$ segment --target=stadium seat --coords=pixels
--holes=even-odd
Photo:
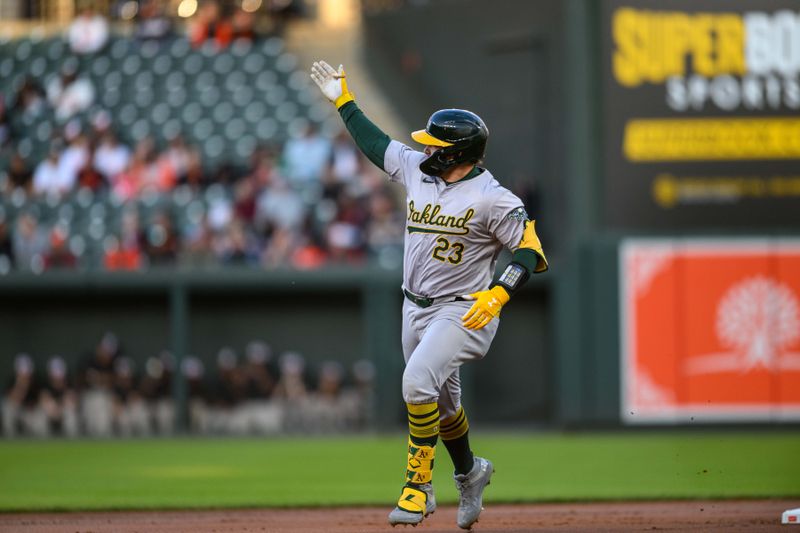
[[[132,77],[138,74],[142,67],[142,61],[140,57],[136,55],[129,55],[122,59],[122,64],[121,69],[123,74],[129,77]]]
[[[238,58],[244,57],[253,52],[254,47],[252,41],[248,39],[237,39],[230,45],[230,50],[233,55]]]
[[[30,136],[34,142],[42,143],[50,141],[55,132],[54,123],[54,118],[52,114],[46,112],[35,118],[31,125],[31,129],[28,131],[34,134]]]
[[[205,152],[210,159],[212,164],[221,162],[219,160],[223,153],[225,146],[224,139],[219,135],[213,135],[205,141],[204,146]]]
[[[143,58],[147,60],[151,60],[155,58],[160,52],[160,46],[156,41],[148,40],[141,43],[138,52]]]
[[[163,102],[159,102],[152,107],[152,111],[150,113],[150,119],[154,124],[161,125],[165,123],[170,117],[171,113],[171,108],[167,103]]]
[[[75,209],[71,203],[67,202],[59,205],[57,209],[57,223],[67,225],[71,224],[75,217]]]
[[[101,56],[96,58],[91,64],[90,69],[90,73],[93,77],[93,81],[97,81],[102,79],[111,69],[111,60],[105,56]]]
[[[238,141],[244,134],[247,130],[247,125],[243,119],[237,117],[227,122],[224,126],[224,133],[228,140],[233,141]]]
[[[266,117],[258,122],[256,128],[256,134],[259,140],[264,141],[273,140],[278,132],[278,125],[276,120],[270,117]]]
[[[109,51],[111,58],[117,61],[122,61],[133,56],[131,54],[131,49],[130,40],[123,38],[118,39],[111,40]]]
[[[130,129],[130,134],[132,138],[135,142],[138,142],[150,135],[151,131],[150,123],[145,119],[137,119],[132,125]]]
[[[242,111],[256,98],[253,89],[247,85],[243,85],[233,90],[230,97],[233,103]]]
[[[33,47],[30,39],[23,38],[17,41],[17,45],[14,52],[14,56],[17,62],[21,63],[25,63],[30,59],[33,49]]]
[[[172,43],[168,52],[173,58],[178,59],[182,59],[186,57],[189,53],[191,49],[190,43],[185,39],[175,39]]]
[[[32,58],[29,64],[28,70],[28,74],[33,77],[39,79],[43,78],[47,72],[48,64],[45,58],[41,56],[36,56]]]
[[[267,61],[265,57],[261,55],[255,54],[251,54],[246,57],[242,63],[242,67],[244,71],[250,74],[256,74],[263,71],[267,66]]]
[[[226,89],[231,92],[235,91],[240,88],[245,87],[248,83],[248,78],[244,73],[240,71],[236,71],[231,73],[223,78],[223,82]]]
[[[164,85],[168,92],[177,91],[183,92],[188,88],[186,87],[187,77],[183,72],[177,70],[173,70],[167,74],[163,81]]]
[[[267,112],[267,107],[262,101],[258,100],[254,100],[248,104],[245,109],[244,116],[245,120],[252,123],[257,123],[263,118],[264,118]]]
[[[123,77],[120,71],[114,70],[110,70],[102,79],[102,84],[105,89],[120,89],[123,85]]]
[[[220,92],[218,88],[214,86],[207,86],[200,90],[198,97],[201,104],[207,109],[213,108],[219,104],[221,100],[221,96]]]
[[[148,109],[152,107],[155,101],[155,94],[151,89],[147,88],[137,88],[133,100],[137,107],[138,107],[142,114]]]
[[[255,137],[251,135],[243,135],[236,141],[234,150],[237,156],[242,160],[247,160],[256,148],[258,143]]]
[[[207,118],[202,118],[196,122],[194,126],[193,131],[195,138],[200,141],[204,141],[209,138],[214,130],[214,126],[212,121]]]
[[[178,136],[182,134],[182,129],[180,121],[174,118],[171,118],[165,122],[163,126],[160,131],[162,135],[161,134],[161,139],[168,141],[172,140]]]
[[[47,45],[46,50],[47,58],[51,61],[58,61],[62,59],[65,55],[67,51],[67,47],[66,43],[63,39],[59,38],[51,39]]]
[[[158,55],[152,62],[152,70],[156,75],[161,76],[165,76],[170,73],[173,67],[173,63],[171,58],[167,55]]]
[[[33,143],[30,138],[22,138],[17,144],[17,151],[23,158],[28,159],[32,159],[35,151]]]
[[[185,124],[190,125],[194,124],[200,119],[203,114],[203,110],[198,102],[193,101],[188,104],[183,108],[181,113],[181,117]]]
[[[282,52],[284,48],[284,44],[283,40],[279,37],[272,37],[266,40],[265,40],[261,47],[261,51],[268,56],[276,57]]]
[[[212,116],[215,122],[220,126],[225,124],[233,118],[234,114],[234,108],[232,104],[227,101],[223,101],[212,110]]]
[[[124,127],[128,127],[132,125],[135,120],[137,119],[138,113],[136,106],[131,103],[125,103],[122,107],[116,117],[120,125]]]
[[[276,109],[275,113],[275,117],[282,122],[287,123],[289,122],[297,116],[297,105],[292,102],[287,101],[281,103]]]
[[[154,83],[154,77],[152,73],[146,70],[140,72],[135,76],[134,81],[134,86],[137,92],[141,91],[145,91],[152,90]]]
[[[265,101],[272,107],[276,107],[285,101],[287,96],[287,92],[285,88],[278,85],[273,85],[265,92],[264,97]]]
[[[115,111],[118,109],[122,101],[121,97],[121,93],[118,87],[111,88],[106,88],[103,92],[101,96],[101,101],[104,107]]]
[[[213,70],[218,74],[223,76],[231,73],[236,65],[236,62],[230,53],[226,52],[222,52],[213,60]]]
[[[193,52],[183,61],[182,67],[184,72],[189,75],[194,76],[198,74],[203,70],[204,62],[201,56],[197,53]]]
[[[277,59],[275,63],[275,67],[278,71],[282,73],[287,74],[291,73],[297,66],[297,58],[292,54],[285,52],[280,55]]]

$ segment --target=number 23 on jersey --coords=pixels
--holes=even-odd
[[[434,249],[432,255],[433,258],[442,262],[447,262],[451,264],[458,264],[462,261],[464,248],[463,244],[459,242],[450,242],[447,238],[441,237],[436,240],[437,245]]]

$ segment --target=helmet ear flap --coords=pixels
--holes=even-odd
[[[457,145],[447,147],[441,148],[437,150],[422,162],[419,167],[422,172],[428,175],[436,176],[440,176],[450,168],[462,162],[461,155],[464,147]]]
[[[452,165],[448,165],[445,161],[439,158],[438,150],[432,154],[420,163],[419,168],[424,174],[432,176],[440,176]]]

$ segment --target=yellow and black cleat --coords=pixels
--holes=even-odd
[[[436,511],[436,502],[432,485],[428,483],[420,485],[407,484],[403,487],[396,507],[389,515],[388,520],[391,526],[400,525],[410,525],[415,526],[423,521],[424,518]]]

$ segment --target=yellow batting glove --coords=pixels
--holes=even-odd
[[[487,325],[491,320],[499,314],[501,309],[509,300],[510,296],[504,288],[498,285],[484,291],[479,291],[463,298],[475,301],[472,306],[462,318],[462,323],[467,329],[476,330],[480,329]]]
[[[322,92],[330,101],[334,103],[337,109],[346,103],[354,100],[354,96],[349,90],[347,84],[346,75],[342,65],[340,65],[338,71],[324,61],[320,60],[313,63],[310,76],[319,87]]]

